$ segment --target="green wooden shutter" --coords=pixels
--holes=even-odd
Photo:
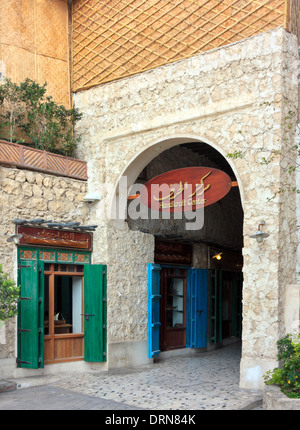
[[[20,299],[18,307],[18,347],[17,366],[24,368],[31,368],[35,369],[44,367],[44,269],[43,262],[29,261],[24,261],[19,267],[18,282],[20,286]]]
[[[85,265],[84,270],[84,313],[85,317],[84,326],[84,360],[90,362],[101,362],[106,361],[106,275],[107,269],[105,265],[100,265]]]
[[[237,336],[237,337],[241,336],[242,326],[242,292],[243,278],[243,274],[239,272],[235,272],[237,273],[233,273],[232,292],[232,336]]]

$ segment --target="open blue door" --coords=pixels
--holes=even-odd
[[[207,311],[208,289],[208,269],[189,269],[187,273],[187,347],[194,348],[201,348],[206,347],[207,341]]]
[[[160,290],[160,276],[161,266],[156,264],[148,264],[148,357],[152,358],[160,353],[159,344],[159,335],[161,323],[160,320],[160,301],[161,297]]]

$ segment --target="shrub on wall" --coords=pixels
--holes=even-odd
[[[13,280],[9,279],[8,274],[3,272],[1,263],[0,266],[0,323],[12,317],[17,314],[17,303],[19,299],[20,289],[15,283]]]
[[[300,335],[294,335],[288,334],[277,342],[278,351],[277,358],[281,363],[280,367],[274,369],[266,372],[264,379],[266,384],[270,385],[274,384],[279,386],[282,392],[291,398],[300,398]]]
[[[0,131],[2,137],[6,137],[10,142],[17,140],[17,133],[18,127],[24,119],[25,113],[24,104],[22,100],[22,96],[20,86],[14,83],[10,80],[6,78],[5,83],[0,84]]]
[[[0,100],[1,114],[0,133],[11,141],[27,144],[35,148],[44,150],[69,156],[73,156],[79,139],[75,137],[73,132],[75,123],[82,117],[77,109],[67,109],[61,105],[57,105],[53,100],[51,96],[46,95],[47,84],[41,85],[29,79],[27,79],[19,84],[14,83],[9,79],[5,79],[4,83],[0,87]]]

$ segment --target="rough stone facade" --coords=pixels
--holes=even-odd
[[[14,219],[28,219],[43,218],[47,220],[67,222],[73,220],[79,221],[83,224],[87,222],[89,211],[87,204],[83,202],[83,198],[86,193],[87,187],[86,182],[68,178],[57,177],[41,173],[13,168],[0,167],[0,181],[1,185],[0,192],[0,222],[1,226],[0,241],[0,261],[3,267],[3,271],[9,274],[12,279],[17,279],[17,253],[15,245],[6,241],[9,236],[15,232],[15,228]],[[14,321],[6,322],[6,327],[1,329],[0,344],[0,358],[10,358],[15,357],[16,353],[15,348],[15,326]]]
[[[300,284],[300,194],[297,194],[296,199],[297,199],[296,203],[297,213],[297,234],[298,238],[297,259],[297,279]],[[300,125],[299,123],[297,129],[296,134],[297,136],[296,140],[296,144],[300,145]],[[300,185],[300,173],[298,170],[296,173],[296,183]],[[298,166],[300,162],[300,156],[298,156]],[[299,76],[300,74],[300,60],[299,62]],[[300,89],[299,91],[299,100],[300,98]],[[298,108],[300,113],[300,105]],[[300,320],[300,315],[299,318]]]
[[[295,320],[290,316],[299,314],[299,279],[296,274],[297,239],[296,196],[292,191],[273,195],[284,185],[295,185],[295,177],[287,171],[286,159],[278,155],[294,138],[294,130],[281,125],[289,111],[297,111],[298,71],[298,53],[296,37],[289,34],[282,29],[277,29],[207,53],[134,76],[77,93],[75,97],[75,106],[85,114],[76,130],[82,135],[82,142],[78,149],[78,157],[88,162],[88,183],[76,180],[7,167],[0,167],[0,201],[1,211],[0,260],[6,272],[16,279],[16,247],[6,242],[8,235],[14,232],[13,218],[43,218],[58,221],[72,220],[99,225],[94,234],[92,263],[107,263],[107,359],[108,367],[114,367],[147,363],[148,292],[147,265],[154,261],[154,231],[165,234],[168,229],[157,224],[143,228],[139,222],[112,219],[110,215],[115,197],[119,194],[127,203],[127,192],[145,166],[149,166],[149,175],[155,175],[169,169],[205,164],[206,160],[193,158],[179,147],[180,144],[201,141],[215,148],[224,156],[237,150],[244,151],[244,157],[229,161],[238,181],[240,197],[224,199],[218,210],[212,207],[205,228],[199,233],[202,241],[217,241],[220,246],[243,246],[244,266],[242,356],[241,367],[241,387],[262,388],[264,371],[277,366],[276,340],[286,333]],[[15,356],[15,325],[12,320],[0,334],[0,358],[10,360]],[[271,235],[260,245],[248,236],[256,231],[261,220],[267,222],[263,229]],[[100,193],[101,201],[89,206],[82,201],[84,194],[95,191]],[[234,216],[237,205],[243,225],[237,228],[238,234],[233,238]],[[262,158],[270,155],[270,151],[277,151],[275,158],[269,165],[261,164]],[[201,246],[196,245],[195,265],[201,265]],[[126,192],[119,191],[118,185],[122,176],[127,178]],[[220,230],[215,229],[224,215],[227,217]],[[197,239],[197,232],[188,239]]]
[[[295,178],[287,172],[279,155],[268,165],[261,164],[262,157],[268,157],[271,151],[284,150],[286,142],[294,140],[293,129],[285,129],[282,124],[288,111],[297,111],[298,71],[298,50],[296,37],[279,28],[219,49],[213,50],[180,62],[164,66],[139,75],[102,85],[76,94],[75,106],[85,113],[77,129],[84,137],[77,155],[88,162],[89,179],[88,184],[89,191],[99,191],[102,196],[102,203],[92,209],[90,222],[103,225],[101,232],[97,232],[93,258],[108,263],[108,316],[119,318],[117,323],[112,321],[108,331],[109,354],[113,355],[113,345],[122,340],[124,346],[133,341],[146,341],[146,301],[147,263],[153,261],[153,237],[147,234],[130,231],[126,223],[110,221],[103,208],[109,209],[120,178],[125,174],[129,186],[133,184],[141,170],[159,154],[176,145],[193,141],[202,141],[214,147],[224,156],[237,150],[245,151],[244,157],[230,162],[239,184],[244,214],[243,236],[244,244],[243,334],[242,339],[241,387],[261,388],[263,371],[276,366],[276,341],[285,331],[285,294],[289,285],[295,283],[297,235],[293,233],[296,223],[295,193],[279,193],[269,201],[282,185],[294,184]],[[251,238],[261,220],[265,221],[265,229],[271,236],[260,245]],[[118,292],[127,291],[126,299],[120,300]],[[133,298],[138,298],[141,308]]]
[[[271,386],[266,386],[264,391],[263,404],[263,410],[300,410],[300,399],[294,399],[290,398],[283,394],[278,386],[273,385]]]

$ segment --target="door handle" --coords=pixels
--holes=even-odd
[[[85,318],[87,322],[89,319],[89,317],[94,316],[96,315],[94,314],[80,314],[83,315]]]

